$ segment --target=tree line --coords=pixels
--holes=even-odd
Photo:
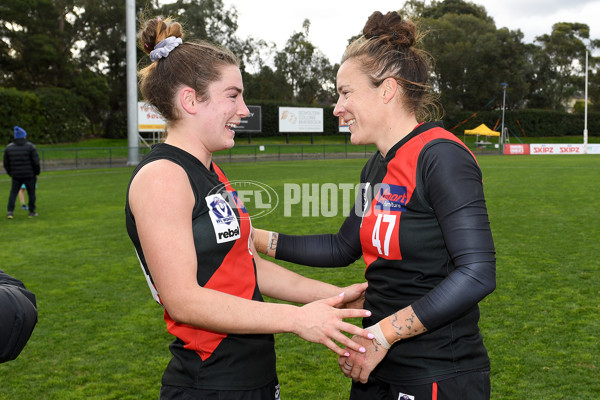
[[[45,120],[46,128],[39,128],[41,141],[48,142],[77,139],[82,134],[112,138],[127,138],[126,39],[125,0],[3,0],[0,6],[0,130],[7,131],[34,110],[42,115],[35,123]],[[399,4],[402,14],[416,21],[425,34],[421,45],[434,59],[431,85],[439,95],[439,102],[447,115],[496,109],[502,106],[502,82],[507,84],[507,107],[512,110],[533,109],[565,111],[571,99],[583,94],[585,53],[590,51],[589,110],[600,111],[600,58],[592,55],[600,45],[600,40],[590,38],[588,25],[575,22],[556,22],[549,33],[537,37],[533,43],[524,43],[522,31],[498,27],[483,7],[463,0],[428,1],[409,0]],[[236,34],[238,16],[235,7],[225,7],[222,0],[179,0],[166,4],[157,0],[136,1],[136,10],[139,21],[158,15],[174,17],[185,25],[188,39],[204,39],[226,46],[240,57],[247,102],[278,101],[288,104],[328,106],[336,102],[335,77],[339,64],[333,64],[310,40],[310,21],[306,20],[287,40],[283,50],[260,38],[248,37],[241,38]],[[150,62],[142,51],[138,49],[139,63]],[[583,109],[581,104],[575,104],[575,112]],[[66,136],[54,132],[70,132]],[[332,30],[336,22],[332,16]]]

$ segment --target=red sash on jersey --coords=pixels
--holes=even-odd
[[[213,167],[224,187],[231,194],[239,213],[239,221],[241,237],[235,241],[233,247],[227,254],[222,263],[209,280],[203,287],[251,300],[255,291],[256,283],[253,255],[250,251],[249,242],[251,227],[249,214],[222,171],[214,162]],[[222,341],[228,334],[215,332],[180,323],[173,321],[165,310],[164,318],[167,324],[167,330],[185,343],[184,348],[196,351],[203,361],[209,358]]]
[[[417,135],[399,148],[393,158],[388,164],[386,174],[380,185],[369,185],[369,189],[372,193],[373,199],[363,218],[360,233],[363,256],[367,267],[378,258],[401,260],[402,256],[399,239],[399,228],[401,221],[402,213],[406,210],[406,206],[410,201],[416,186],[416,174],[419,155],[426,144],[436,139],[447,139],[462,144],[460,140],[454,135],[442,128],[434,128]]]

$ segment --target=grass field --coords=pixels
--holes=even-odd
[[[161,375],[169,359],[168,344],[171,340],[162,321],[162,310],[152,299],[124,227],[124,197],[131,169],[122,169],[50,172],[40,175],[38,193],[38,218],[30,219],[18,208],[14,220],[0,219],[0,269],[24,281],[37,296],[40,320],[26,348],[17,360],[0,365],[0,400],[74,399],[157,399]],[[481,327],[492,362],[492,399],[560,399],[597,400],[600,392],[600,260],[600,220],[598,192],[600,185],[600,156],[483,156],[479,158],[484,177],[487,203],[497,251],[497,290],[481,303]],[[338,400],[347,398],[349,382],[338,370],[335,355],[323,346],[308,343],[290,334],[276,335],[278,370],[284,400],[324,399]],[[290,162],[231,163],[223,166],[230,180],[252,180],[269,184],[282,196],[285,183],[356,183],[365,160],[323,160]],[[336,232],[343,219],[341,213],[336,217],[301,217],[294,207],[292,217],[285,217],[281,204],[272,213],[253,221],[254,226],[291,233]],[[340,285],[361,281],[365,264],[361,261],[343,269],[315,269],[284,264],[303,274]],[[0,175],[0,196],[8,196],[10,181],[6,175]]]

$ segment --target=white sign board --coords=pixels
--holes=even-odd
[[[143,132],[164,131],[166,128],[166,122],[162,116],[151,106],[144,102],[138,102],[138,131]]]
[[[530,144],[530,154],[534,155],[555,154],[584,154],[584,148],[582,144]]]
[[[350,132],[349,125],[345,124],[345,123],[342,117],[338,117],[339,132]]]
[[[308,108],[286,107],[279,107],[279,132],[323,132],[323,108]]]
[[[588,144],[587,151],[588,154],[600,154],[600,144]]]

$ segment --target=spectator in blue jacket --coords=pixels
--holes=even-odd
[[[7,218],[11,220],[14,216],[14,209],[17,196],[22,185],[25,185],[28,194],[29,204],[29,217],[37,217],[36,206],[36,185],[37,177],[40,173],[40,159],[35,145],[26,139],[27,133],[22,127],[14,126],[14,140],[6,148],[4,152],[3,164],[7,173],[12,179],[12,184],[7,209]]]

